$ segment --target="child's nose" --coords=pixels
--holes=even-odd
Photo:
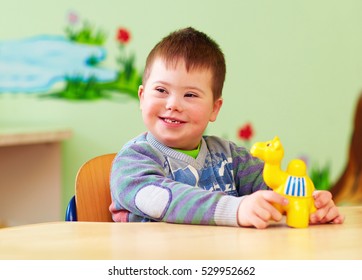
[[[166,104],[166,108],[167,110],[178,111],[182,111],[182,100],[181,100],[177,97],[174,96],[170,96],[167,100]]]

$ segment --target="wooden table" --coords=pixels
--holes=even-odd
[[[345,223],[341,225],[328,224],[311,226],[304,229],[294,229],[281,224],[274,224],[263,230],[248,228],[182,225],[162,223],[104,223],[82,222],[58,222],[37,224],[0,229],[0,259],[50,259],[54,260],[69,259],[120,259],[137,260],[141,259],[168,260],[181,259],[185,260],[198,259],[246,259],[261,260],[272,259],[276,260],[295,259],[356,260],[362,260],[362,206],[355,207],[342,207],[341,211],[346,215]]]

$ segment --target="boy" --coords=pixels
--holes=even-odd
[[[233,143],[216,137],[202,136],[208,124],[215,121],[223,102],[221,95],[226,71],[224,56],[218,45],[205,34],[192,28],[185,28],[172,33],[156,45],[147,58],[142,84],[139,88],[139,96],[143,119],[148,131],[128,142],[117,155],[112,166],[111,179],[112,202],[110,209],[114,221],[161,221],[176,223],[237,226],[266,228],[270,220],[280,221],[283,215],[271,204],[276,203],[283,205],[289,203],[282,196],[269,190],[262,178],[263,164],[260,160],[253,158],[245,148],[237,146]],[[311,216],[311,223],[343,223],[343,217],[334,204],[329,192],[316,192],[315,203],[318,211]]]

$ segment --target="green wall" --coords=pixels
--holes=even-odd
[[[227,76],[224,91],[224,105],[218,120],[209,127],[207,132],[235,140],[237,128],[249,120],[257,131],[253,141],[267,140],[278,134],[286,149],[285,162],[294,157],[306,154],[311,161],[323,165],[330,160],[332,167],[332,180],[337,179],[345,166],[356,100],[362,88],[362,18],[360,14],[362,2],[357,0],[333,1],[290,1],[286,0],[264,1],[227,0],[223,1],[201,0],[168,1],[164,0],[142,1],[138,0],[76,1],[25,0],[21,1],[2,1],[0,12],[0,40],[10,40],[42,34],[63,34],[66,23],[66,15],[69,10],[75,10],[82,19],[86,19],[108,31],[109,35],[106,45],[108,56],[103,67],[114,67],[117,51],[113,34],[122,25],[132,32],[132,40],[128,48],[136,53],[136,65],[141,70],[145,59],[152,46],[170,32],[181,27],[192,26],[206,32],[221,45],[227,60]],[[126,141],[144,130],[137,101],[124,94],[113,100],[83,101],[72,101],[39,98],[37,94],[20,94],[0,93],[0,128],[15,126],[61,126],[73,128],[74,136],[63,143],[63,209],[73,193],[74,181],[78,166],[95,155],[118,151]]]

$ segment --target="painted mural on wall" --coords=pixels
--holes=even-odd
[[[67,23],[64,36],[42,35],[9,41],[0,41],[0,93],[34,93],[49,97],[53,97],[71,100],[91,100],[110,97],[113,93],[126,94],[137,99],[137,91],[142,79],[141,72],[135,68],[135,53],[128,53],[127,46],[131,39],[131,32],[125,28],[118,28],[115,33],[116,43],[118,47],[118,56],[114,58],[117,63],[117,69],[107,69],[100,65],[107,55],[107,51],[104,46],[107,38],[106,32],[95,27],[88,21],[81,22],[77,13],[71,11],[67,16]]]

